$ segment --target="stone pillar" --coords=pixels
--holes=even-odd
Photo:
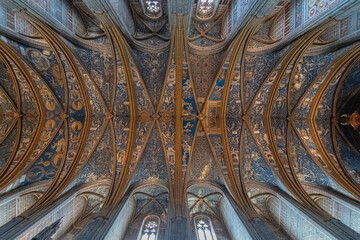
[[[286,202],[294,207],[299,213],[302,216],[308,221],[310,222],[324,233],[330,238],[339,239],[360,239],[360,234],[355,231],[337,219],[332,217],[328,218],[324,217],[324,213],[315,208],[309,208],[305,206],[301,205],[301,204],[279,188],[275,188],[274,190],[277,194],[280,201]]]
[[[82,211],[86,206],[86,201],[82,198],[77,198],[77,195],[85,188],[79,187],[75,187],[63,195],[50,205],[45,208],[37,210],[35,213],[31,208],[24,213],[25,218],[21,215],[13,219],[6,224],[0,227],[0,239],[30,238],[33,237],[46,227],[61,218],[63,218],[60,228],[56,233],[55,239],[56,238],[60,237],[76,220],[80,215]]]
[[[193,237],[193,232],[191,229],[190,224],[188,219],[183,217],[175,217],[170,220],[168,236],[167,239],[176,240],[192,239],[196,239],[194,235]]]
[[[0,226],[4,225],[12,219],[18,216],[28,209],[37,201],[37,197],[34,195],[41,195],[41,193],[46,191],[50,183],[47,181],[43,181],[45,182],[40,182],[36,183],[26,186],[22,186],[10,191],[5,193],[0,196]]]
[[[273,225],[270,224],[266,221],[260,216],[255,211],[247,209],[241,209],[236,203],[230,194],[226,193],[220,204],[223,220],[229,233],[233,239],[239,239],[246,240],[257,239],[261,240],[274,239],[286,239],[286,236],[276,230]],[[239,235],[242,238],[238,238]]]
[[[130,221],[134,212],[136,203],[129,190],[123,197],[119,204],[105,217],[101,216],[102,211],[99,212],[96,217],[89,221],[76,237],[75,240],[86,240],[93,239],[91,240],[100,239],[104,239],[109,240],[116,239],[122,239],[126,233],[127,228]]]

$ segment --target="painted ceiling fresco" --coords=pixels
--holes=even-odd
[[[28,185],[47,180],[53,181],[41,199],[55,196],[71,186],[105,180],[111,182],[104,194],[93,199],[93,206],[87,212],[118,202],[126,189],[143,184],[162,185],[163,189],[154,187],[136,193],[136,215],[133,219],[134,226],[141,225],[141,216],[152,214],[159,215],[163,223],[169,202],[181,199],[189,205],[191,215],[201,212],[217,216],[219,196],[206,188],[187,188],[199,183],[212,184],[226,189],[237,199],[247,201],[248,182],[266,183],[277,186],[296,198],[305,192],[304,184],[312,184],[328,187],[345,192],[348,185],[357,186],[360,182],[360,87],[360,47],[358,41],[341,48],[323,48],[321,36],[336,23],[330,21],[296,36],[295,26],[310,26],[313,20],[336,5],[339,1],[304,1],[306,8],[301,19],[297,14],[299,3],[291,11],[296,18],[287,19],[289,6],[282,1],[267,16],[248,19],[242,24],[236,25],[253,1],[241,6],[240,1],[230,7],[229,1],[217,1],[217,6],[207,16],[197,14],[196,0],[192,7],[193,16],[189,20],[168,13],[167,1],[161,1],[161,11],[146,9],[141,1],[130,1],[128,8],[133,21],[132,36],[127,36],[111,14],[104,11],[92,13],[102,31],[100,36],[73,41],[30,12],[18,13],[35,31],[37,36],[22,41],[3,34],[0,40],[0,190],[8,189],[15,181],[19,185]],[[350,195],[360,197],[359,191],[351,190]],[[279,26],[281,18],[282,33],[274,32]],[[201,197],[203,204],[196,204]]]

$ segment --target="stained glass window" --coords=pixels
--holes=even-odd
[[[151,217],[147,219],[145,219],[144,224],[142,230],[142,234],[140,240],[155,240],[157,239],[158,231],[158,222],[155,218]]]
[[[212,14],[213,10],[215,7],[215,0],[200,0],[199,4],[198,5],[198,14],[200,15],[207,16]]]
[[[209,220],[207,220],[203,218],[200,218],[195,221],[198,240],[217,240],[217,239],[214,233],[212,233]]]
[[[145,7],[147,12],[153,14],[158,14],[160,11],[160,4],[158,0],[145,0]]]

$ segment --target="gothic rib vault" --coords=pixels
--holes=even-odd
[[[0,239],[75,239],[234,239],[360,239],[360,42],[360,2],[355,0],[245,0],[153,0],[8,0],[0,2]]]

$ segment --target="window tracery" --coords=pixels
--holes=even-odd
[[[138,239],[141,240],[156,240],[158,235],[159,223],[159,218],[156,216],[150,216],[146,218],[145,217],[143,224],[143,226],[141,230],[141,234]]]
[[[196,14],[198,18],[208,18],[212,17],[215,13],[216,8],[218,4],[218,0],[199,0],[198,4],[197,5],[197,9]]]
[[[212,11],[214,2],[214,0],[200,0],[199,9],[199,13],[203,15],[207,15],[208,14]]]
[[[147,12],[153,14],[158,14],[160,11],[160,2],[157,0],[146,0],[145,3],[145,7]]]
[[[211,227],[211,223],[209,218],[203,217],[199,217],[195,219],[195,223],[197,238],[199,240],[217,240],[216,236],[213,231]]]
[[[143,14],[149,18],[153,19],[157,19],[161,17],[163,14],[162,3],[161,1],[163,0],[140,0],[143,12]]]

